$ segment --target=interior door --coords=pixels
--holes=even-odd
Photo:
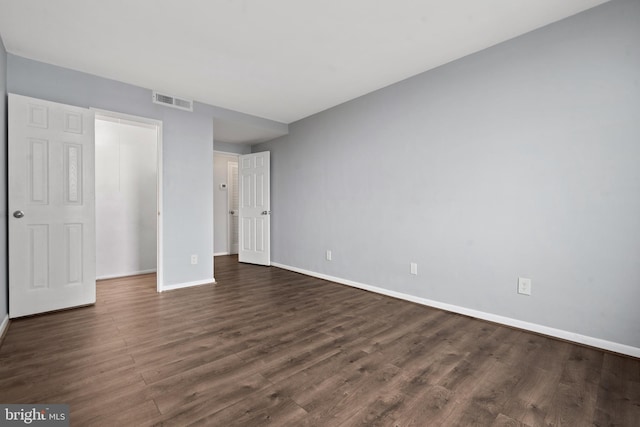
[[[94,113],[90,110],[17,95],[9,94],[9,145],[8,149],[9,193],[9,314],[11,318],[95,303],[96,296],[95,264],[94,121]]]
[[[239,195],[240,199],[239,208],[239,261],[242,262],[263,265],[270,265],[270,152],[263,152],[239,156],[239,174],[240,188]]]

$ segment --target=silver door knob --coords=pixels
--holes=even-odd
[[[24,212],[19,210],[17,212],[16,210],[13,214],[14,217],[19,219],[24,217]]]
[[[270,211],[264,211],[260,214],[265,215],[267,215],[271,213]]]

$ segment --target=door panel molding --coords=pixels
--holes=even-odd
[[[9,93],[9,141],[8,145],[9,217],[9,314],[12,318],[95,303],[96,292],[95,269],[94,130],[94,114],[90,110]]]
[[[239,261],[249,263],[270,266],[270,214],[270,151],[239,156],[239,181],[240,185],[239,224]]]

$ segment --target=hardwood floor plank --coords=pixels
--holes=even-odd
[[[528,369],[525,375],[522,367],[509,365],[503,371],[511,371],[514,376],[517,380],[510,392],[509,397],[499,409],[499,412],[512,418],[531,425],[544,425],[544,422],[549,412],[555,405],[553,399],[555,395],[560,376],[559,372],[549,372],[543,369],[537,368]]]
[[[405,402],[406,396],[399,392],[392,392],[388,393],[380,394],[373,401],[366,406],[360,409],[343,423],[340,425],[376,427],[392,425],[396,416],[405,408]]]
[[[575,387],[562,383],[558,384],[557,388],[551,400],[554,404],[551,404],[544,421],[546,425],[565,425],[569,426],[590,425],[595,418],[598,385],[586,382],[584,386],[577,389]]]
[[[634,360],[621,356],[612,354],[605,354],[597,396],[595,417],[596,425],[632,425],[640,420],[640,381],[638,381],[638,370]]]
[[[615,393],[611,393],[604,389],[599,389],[593,424],[597,426],[633,426],[638,425],[638,420],[640,420],[640,406],[638,398],[640,387],[634,385],[630,387],[630,391],[633,395],[629,397]]]
[[[271,386],[255,392],[246,398],[222,410],[200,419],[190,424],[192,426],[255,426],[272,425],[276,426],[299,425],[308,416],[307,412],[290,399],[280,394],[275,386]]]
[[[302,406],[316,399],[323,393],[330,393],[335,388],[331,384],[335,385],[336,387],[344,382],[343,377],[339,375],[347,366],[356,362],[370,355],[362,350],[356,348],[362,341],[358,340],[352,348],[344,348],[340,351],[331,355],[308,367],[293,374],[285,381],[281,383],[281,392],[285,394],[293,399]]]
[[[528,425],[511,418],[503,414],[499,414],[496,418],[491,427],[532,427]]]
[[[601,351],[579,346],[571,346],[569,356],[565,364],[560,381],[563,383],[575,386],[580,387],[585,383],[598,384],[600,380],[601,373],[601,369],[607,369],[603,365],[605,354]],[[630,372],[624,369],[621,370],[628,376]]]
[[[122,412],[140,410],[141,407],[146,407],[151,400],[145,388],[144,383],[140,382],[133,386],[128,386],[119,390],[119,392],[108,394],[101,393],[99,397],[94,395],[80,403],[74,400],[69,402],[70,408],[70,418],[74,425],[91,425],[93,422],[102,418],[111,418]]]
[[[142,382],[142,378],[133,366],[127,366],[116,369],[93,376],[84,376],[81,378],[61,383],[55,382],[48,382],[46,386],[40,389],[41,396],[38,400],[43,402],[50,401],[56,401],[68,403],[74,402],[80,404],[90,403],[91,398],[100,398],[104,395],[110,396],[122,390],[126,390],[131,386],[140,385]]]
[[[437,426],[445,425],[446,420],[451,418],[454,412],[460,410],[460,404],[455,399],[455,393],[448,389],[437,385],[428,385],[420,389],[413,399],[408,399],[403,407],[398,410],[392,425],[397,426],[418,427],[423,426],[427,421],[430,425]]]
[[[152,421],[154,425],[184,426],[206,418],[238,402],[249,399],[256,392],[273,385],[258,373],[243,377],[239,375],[232,381],[219,383],[219,386],[205,388],[194,393],[176,392],[162,397],[163,414]],[[159,402],[160,398],[155,398],[154,402]]]
[[[178,405],[196,399],[202,393],[212,388],[224,388],[256,373],[245,370],[237,356],[231,355],[222,359],[218,359],[213,362],[201,365],[194,363],[191,369],[186,369],[174,375],[166,377],[156,382],[149,384],[149,389],[160,411],[164,413]]]
[[[326,389],[322,396],[315,396],[314,400],[302,407],[310,414],[303,425],[342,425],[360,410],[360,402],[375,401],[382,389],[395,377],[399,374],[399,368],[383,362],[384,358],[382,354],[373,354],[360,360],[346,372],[338,377],[339,385],[336,389]]]
[[[128,426],[135,426],[140,427],[149,425],[153,425],[149,421],[159,416],[159,412],[155,404],[151,399],[130,409],[111,414],[101,415],[91,419],[90,424],[92,426],[99,427]]]
[[[216,284],[157,294],[154,275],[99,281],[96,306],[13,320],[0,349],[0,403],[70,403],[72,425],[145,425],[410,426],[508,426],[603,425],[636,426],[640,415],[640,360],[634,359],[375,294],[280,269],[238,263],[236,257],[216,257]]]

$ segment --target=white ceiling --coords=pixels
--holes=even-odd
[[[605,2],[599,0],[268,0],[0,0],[0,32],[9,53],[117,80],[284,123],[289,123],[427,70],[488,47]]]

